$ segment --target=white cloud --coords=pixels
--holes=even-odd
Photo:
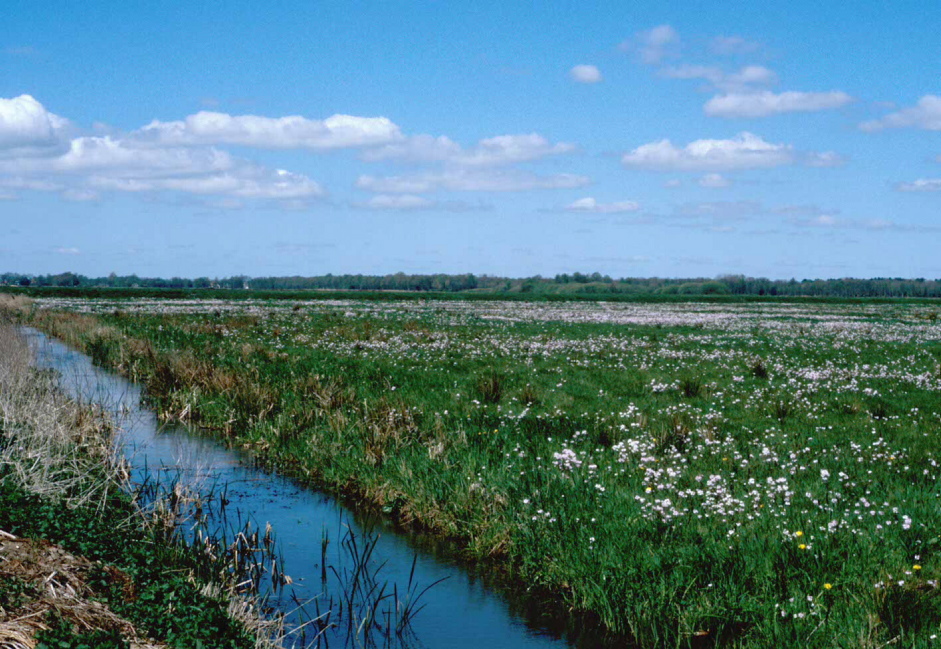
[[[73,139],[66,153],[54,158],[32,158],[0,160],[0,172],[11,173],[9,177],[0,179],[0,184],[8,187],[46,191],[62,191],[64,199],[75,200],[102,190],[128,192],[173,191],[196,194],[215,194],[241,198],[278,199],[321,197],[325,192],[317,183],[305,176],[282,170],[271,170],[210,147],[174,147],[140,146],[136,140],[123,140],[110,136],[90,136]]]
[[[554,155],[564,154],[575,150],[576,146],[566,143],[551,144],[545,137],[535,133],[529,134],[503,135],[481,140],[477,145],[469,149],[465,149],[459,144],[444,136],[421,135],[409,137],[401,142],[365,151],[362,156],[365,160],[372,161],[395,159],[410,162],[432,162],[459,167],[489,167],[531,161]]]
[[[815,216],[800,217],[800,216],[789,217],[787,221],[790,225],[800,228],[811,228],[827,230],[856,230],[880,232],[890,231],[894,232],[923,233],[940,231],[940,227],[932,226],[901,224],[890,220],[877,218],[861,219],[844,218],[834,213],[823,213]]]
[[[710,66],[687,64],[665,67],[658,73],[665,77],[677,79],[702,79],[714,84],[718,83],[726,76],[721,68],[714,66]]]
[[[64,255],[77,255],[81,254],[80,248],[72,247],[58,247],[53,249],[53,253]]]
[[[779,93],[764,91],[749,93],[732,93],[714,97],[705,104],[704,110],[707,115],[730,118],[740,117],[753,118],[791,112],[811,112],[838,108],[852,101],[852,97],[841,91],[819,92],[799,92],[791,91]]]
[[[101,197],[97,192],[86,189],[68,189],[62,192],[62,197],[66,200],[76,202],[88,202],[97,200]]]
[[[750,65],[742,68],[737,72],[727,75],[722,85],[733,88],[754,85],[771,85],[777,83],[778,79],[777,75],[771,70],[763,66],[755,65]]]
[[[524,171],[512,169],[503,170],[487,169],[454,169],[437,172],[426,172],[402,176],[377,177],[365,175],[359,177],[356,184],[359,188],[378,193],[398,193],[411,194],[426,193],[438,190],[504,192],[549,189],[576,188],[587,184],[591,181],[587,177],[570,174],[558,174],[543,176]]]
[[[715,223],[722,222],[734,222],[743,221],[764,214],[766,210],[762,204],[754,201],[716,201],[714,202],[703,202],[682,204],[675,212],[675,216],[686,218],[705,218]]]
[[[941,179],[918,179],[914,181],[896,184],[896,189],[905,192],[930,192],[941,191]]]
[[[662,59],[677,55],[680,43],[680,37],[677,31],[669,25],[664,24],[636,34],[634,38],[623,42],[619,45],[619,49],[626,51],[637,51],[643,63],[648,64],[659,64]]]
[[[30,95],[23,95],[10,99],[0,99],[0,188],[17,190],[58,191],[66,201],[97,200],[100,190],[131,192],[174,191],[197,194],[214,194],[231,197],[288,200],[321,196],[325,192],[318,184],[305,176],[281,170],[271,170],[197,142],[203,137],[248,141],[253,137],[270,136],[272,147],[283,144],[275,132],[280,127],[282,137],[296,126],[299,134],[312,137],[310,124],[297,125],[292,118],[265,122],[264,118],[231,118],[217,114],[201,113],[188,121],[153,127],[145,139],[139,131],[126,138],[116,135],[85,136],[69,139],[68,132],[73,129],[67,120],[52,113]],[[383,120],[362,122],[335,117],[322,123],[322,146],[336,146],[354,141],[368,141],[371,135],[383,131]],[[166,143],[174,139],[179,143],[172,145]],[[389,132],[398,133],[393,124]]]
[[[659,72],[663,76],[676,79],[701,79],[706,81],[715,89],[727,92],[751,91],[757,86],[768,86],[777,83],[778,77],[773,71],[763,66],[755,65],[744,66],[736,72],[728,73],[716,66],[709,66],[684,64],[679,66],[665,67]]]
[[[4,48],[4,53],[13,56],[22,56],[26,57],[38,54],[38,51],[35,47],[27,45],[28,46],[12,46]]]
[[[460,212],[477,211],[489,209],[488,205],[481,203],[474,204],[462,201],[443,201],[433,200],[423,196],[407,194],[380,194],[369,199],[368,201],[353,203],[354,207],[363,208],[376,211],[396,211],[401,212],[434,210],[440,212]]]
[[[718,55],[732,55],[753,53],[760,48],[760,44],[756,42],[748,40],[739,36],[718,36],[710,41],[709,48],[712,53]]]
[[[414,210],[427,209],[433,207],[435,202],[425,197],[409,194],[393,195],[381,194],[371,198],[360,206],[378,210]]]
[[[599,69],[593,65],[575,65],[569,72],[570,78],[574,81],[585,84],[593,84],[602,81],[603,77]]]
[[[239,198],[280,200],[321,197],[325,193],[318,183],[304,176],[282,170],[272,171],[257,167],[248,167],[231,172],[193,176],[146,178],[133,178],[99,175],[88,177],[89,184],[96,189],[126,192],[149,192],[167,190],[202,195],[220,195]]]
[[[700,178],[698,182],[701,187],[710,188],[724,188],[728,187],[732,184],[730,180],[718,173],[709,173]]]
[[[399,127],[386,117],[361,117],[346,115],[334,115],[324,120],[314,120],[299,116],[272,118],[253,115],[234,116],[219,112],[201,111],[182,120],[168,122],[154,121],[134,134],[142,140],[165,145],[199,145],[228,144],[270,149],[285,149],[302,148],[323,150],[383,145],[403,139]]]
[[[724,171],[772,167],[791,164],[795,161],[795,155],[790,145],[768,143],[760,137],[743,131],[734,138],[725,140],[697,140],[682,148],[676,147],[667,139],[642,145],[622,157],[622,162],[626,167],[659,171]]]
[[[941,130],[941,96],[933,95],[924,95],[914,107],[906,108],[886,116],[880,119],[868,121],[859,125],[862,130],[871,132],[889,128],[900,128],[909,127],[935,131]]]
[[[801,219],[791,219],[791,223],[797,225],[815,227],[842,227],[849,221],[831,214],[822,214],[814,217]]]
[[[637,211],[640,207],[639,203],[632,201],[623,201],[608,203],[598,203],[594,197],[586,197],[578,200],[571,203],[564,208],[565,211],[573,212],[603,214],[613,214]]]
[[[804,165],[811,167],[823,168],[843,166],[847,160],[842,156],[832,151],[824,152],[812,152],[804,155]]]
[[[11,175],[6,177],[0,176],[0,186],[9,189],[40,191],[60,191],[66,189],[61,183],[52,181],[45,178],[36,178],[23,175]],[[3,166],[0,166],[0,171],[3,171]]]
[[[41,103],[31,96],[25,94],[9,99],[0,98],[0,156],[45,155],[58,154],[68,141],[67,132],[70,126],[69,121],[48,111]]]
[[[68,152],[58,158],[24,164],[25,168],[47,169],[64,173],[90,173],[105,171],[110,175],[121,177],[149,177],[167,175],[194,174],[232,170],[238,163],[227,153],[214,148],[154,147],[139,147],[135,143],[107,136],[78,137],[71,142]]]

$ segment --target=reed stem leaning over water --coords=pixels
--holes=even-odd
[[[126,480],[126,470],[115,448],[115,428],[100,407],[83,405],[68,398],[56,388],[53,378],[32,368],[29,346],[6,315],[0,310],[0,427],[4,442],[0,446],[0,466],[6,467],[27,491],[43,497],[65,498],[67,506],[94,504],[100,508],[111,492]]]

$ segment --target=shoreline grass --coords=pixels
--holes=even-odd
[[[937,440],[941,427],[941,335],[935,306],[912,303],[607,305],[438,302],[397,304],[342,300],[304,303],[112,301],[50,302],[88,314],[36,311],[31,322],[144,384],[163,417],[186,420],[320,486],[360,498],[404,524],[417,525],[460,543],[469,559],[499,564],[533,588],[559,594],[566,607],[595,614],[613,633],[631,635],[640,646],[882,646],[888,642],[928,647],[941,628]]]
[[[101,409],[69,400],[59,391],[52,377],[32,369],[26,343],[7,319],[0,322],[0,543],[0,645],[16,647],[99,647],[112,649],[174,647],[189,649],[197,646],[242,649],[276,646],[266,639],[269,630],[252,607],[236,606],[230,587],[208,588],[192,575],[208,572],[204,559],[171,536],[158,540],[159,529],[147,521],[130,496],[122,490],[128,473],[115,445],[115,428]]]

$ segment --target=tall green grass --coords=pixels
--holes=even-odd
[[[941,631],[938,437],[941,427],[941,330],[930,306],[904,304],[555,306],[450,302],[403,304],[349,302],[245,307],[208,303],[177,310],[158,303],[123,311],[119,303],[92,304],[97,316],[37,314],[36,325],[94,351],[98,361],[142,381],[163,417],[189,421],[314,484],[360,500],[400,521],[458,541],[470,559],[495,562],[535,592],[553,592],[571,610],[592,613],[613,633],[629,636],[641,646],[826,647],[930,646]]]

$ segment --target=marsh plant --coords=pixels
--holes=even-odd
[[[305,603],[299,603],[308,615],[311,630],[301,629],[300,637],[305,646],[329,647],[331,643],[357,647],[408,646],[412,638],[411,623],[425,606],[421,599],[446,577],[422,586],[416,579],[417,554],[413,559],[407,582],[401,584],[384,579],[385,561],[379,561],[374,552],[381,535],[368,531],[359,535],[348,526],[340,539],[336,556],[331,558],[328,551],[330,544],[329,535],[324,528],[321,546],[321,593]]]
[[[551,593],[566,611],[590,613],[607,629],[644,647],[712,645],[733,647],[930,646],[941,629],[937,589],[941,579],[938,438],[941,433],[941,329],[931,304],[907,303],[621,303],[317,300],[294,312],[294,303],[257,300],[40,300],[31,322],[82,347],[92,339],[106,342],[99,361],[147,383],[149,398],[169,417],[184,415],[231,444],[241,445],[290,474],[365,503],[405,524],[458,542],[467,558],[498,565],[527,589]]]
[[[253,634],[249,629],[268,631],[268,625],[244,599],[234,603],[223,583],[196,582],[195,576],[205,559],[194,561],[186,548],[163,543],[154,526],[148,524],[125,491],[129,472],[116,447],[116,428],[106,409],[67,398],[52,374],[33,369],[28,344],[9,320],[0,321],[0,646],[14,649],[39,647],[193,647],[212,640],[220,649],[274,648],[266,634]]]

